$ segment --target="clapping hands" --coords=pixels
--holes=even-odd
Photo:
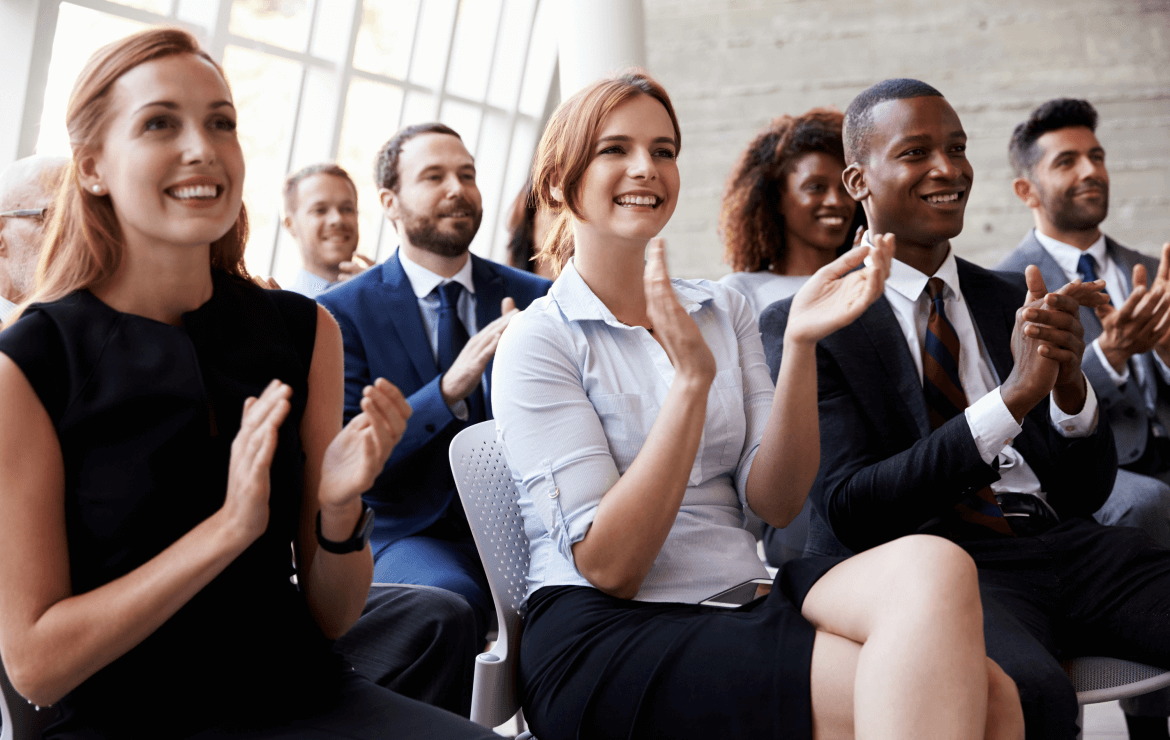
[[[814,344],[822,338],[851,323],[882,294],[893,256],[895,242],[893,234],[874,235],[872,247],[858,246],[817,271],[794,297],[784,339]],[[862,269],[856,269],[869,257],[871,263]]]
[[[387,380],[379,377],[373,384],[364,388],[361,403],[362,412],[352,419],[333,440],[325,451],[323,462],[319,497],[323,508],[329,504],[342,506],[370,488],[403,434],[412,411],[409,404],[399,390]]]

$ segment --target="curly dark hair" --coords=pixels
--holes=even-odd
[[[762,271],[783,260],[786,248],[784,219],[779,208],[785,178],[800,157],[808,153],[823,152],[845,161],[842,137],[843,113],[833,108],[815,108],[797,117],[786,115],[774,119],[767,128],[758,133],[738,159],[728,178],[723,197],[719,229],[725,248],[725,261],[736,271]]]
[[[411,125],[403,128],[393,135],[380,149],[375,159],[374,172],[375,184],[379,187],[397,192],[399,185],[398,163],[403,145],[408,141],[423,133],[437,133],[451,135],[461,139],[458,133],[446,125],[436,122],[431,122]]]
[[[1018,177],[1030,177],[1039,157],[1036,141],[1047,132],[1070,127],[1086,127],[1095,132],[1098,120],[1097,111],[1089,102],[1081,99],[1059,98],[1044,102],[1030,114],[1027,120],[1016,126],[1009,143],[1009,160]]]

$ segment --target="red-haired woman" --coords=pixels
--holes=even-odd
[[[843,115],[833,108],[815,108],[797,117],[780,116],[756,135],[731,171],[723,198],[719,227],[725,244],[725,260],[736,270],[719,281],[743,294],[757,319],[769,304],[793,296],[815,271],[831,263],[848,243],[854,218],[865,216],[843,186],[842,173],[845,166],[842,136]],[[763,528],[764,550],[771,566],[802,556],[808,535],[809,503],[785,529]],[[864,227],[854,230],[857,244]]]
[[[38,705],[56,704],[50,738],[233,736],[298,738],[412,736],[489,737],[456,716],[397,696],[353,674],[329,647],[361,614],[372,574],[367,511],[360,500],[401,435],[411,410],[397,389],[382,379],[366,389],[361,413],[342,430],[342,355],[340,333],[331,317],[307,298],[258,288],[247,279],[242,260],[248,224],[241,203],[244,169],[231,94],[221,70],[185,31],[154,28],[106,46],[92,57],[75,84],[66,116],[74,155],[47,236],[38,285],[22,316],[0,334],[0,649],[14,688]]]
[[[522,488],[521,507],[532,552],[519,678],[527,718],[541,740],[589,737],[752,738],[853,737],[855,727],[869,738],[1022,738],[1022,714],[1013,684],[985,655],[975,565],[958,547],[937,537],[908,537],[847,559],[803,559],[785,565],[766,596],[730,611],[698,603],[721,591],[766,575],[744,523],[747,509],[779,527],[798,513],[819,466],[814,348],[817,340],[852,320],[880,295],[893,252],[892,238],[879,237],[875,248],[856,249],[816,273],[794,299],[777,386],[773,390],[752,311],[740,294],[716,283],[669,279],[658,235],[678,200],[680,131],[669,98],[659,84],[639,72],[593,84],[564,102],[551,119],[539,147],[534,179],[541,200],[560,214],[544,248],[561,274],[549,294],[514,319],[497,349],[493,405],[505,455]],[[868,253],[873,266],[854,271]]]

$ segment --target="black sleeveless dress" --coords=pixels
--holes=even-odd
[[[215,512],[225,499],[231,443],[238,430],[245,398],[259,395],[274,377],[292,386],[291,412],[281,428],[271,472],[270,520],[267,532],[145,641],[83,683],[53,707],[58,716],[46,738],[179,737],[203,730],[262,722],[328,693],[346,669],[312,618],[303,596],[292,583],[291,543],[298,533],[304,459],[299,430],[308,392],[308,375],[316,332],[316,303],[293,293],[263,290],[240,278],[213,271],[214,296],[175,326],[114,310],[85,290],[52,303],[32,305],[14,325],[0,333],[0,349],[20,366],[54,423],[64,459],[66,524],[73,594],[88,592],[141,566]]]

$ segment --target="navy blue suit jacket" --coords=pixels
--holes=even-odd
[[[364,498],[377,514],[373,539],[375,554],[382,546],[425,529],[439,518],[457,496],[447,453],[451,438],[466,425],[455,417],[442,398],[439,385],[441,377],[429,342],[416,297],[396,252],[380,266],[374,267],[318,296],[318,301],[330,311],[341,327],[345,357],[345,422],[360,413],[361,390],[379,376],[387,379],[402,391],[414,410],[405,432],[382,471]],[[520,310],[547,292],[552,283],[543,278],[483,259],[472,254],[472,276],[476,290],[476,321],[480,329],[500,316],[501,299],[511,296]],[[486,369],[484,394],[487,416],[491,419],[490,382],[492,367],[490,361]]]
[[[813,503],[808,552],[827,554],[858,552],[920,530],[952,514],[955,502],[999,479],[997,468],[983,462],[963,413],[932,432],[919,375],[893,310],[883,295],[852,324],[823,339],[817,346],[818,394],[821,455],[819,474],[809,495]],[[1027,416],[1014,442],[1040,480],[1050,504],[1063,519],[1088,516],[1102,505],[1112,489],[1117,467],[1116,447],[1105,414],[1100,412],[1095,433],[1083,438],[1065,438],[1051,427],[1047,396]],[[1016,311],[1027,292],[1022,276],[991,272],[960,259],[958,268],[961,290],[999,378],[1006,379],[1013,366],[1010,342]],[[792,299],[773,304],[759,318],[766,356],[775,380],[782,355],[784,332]]]

